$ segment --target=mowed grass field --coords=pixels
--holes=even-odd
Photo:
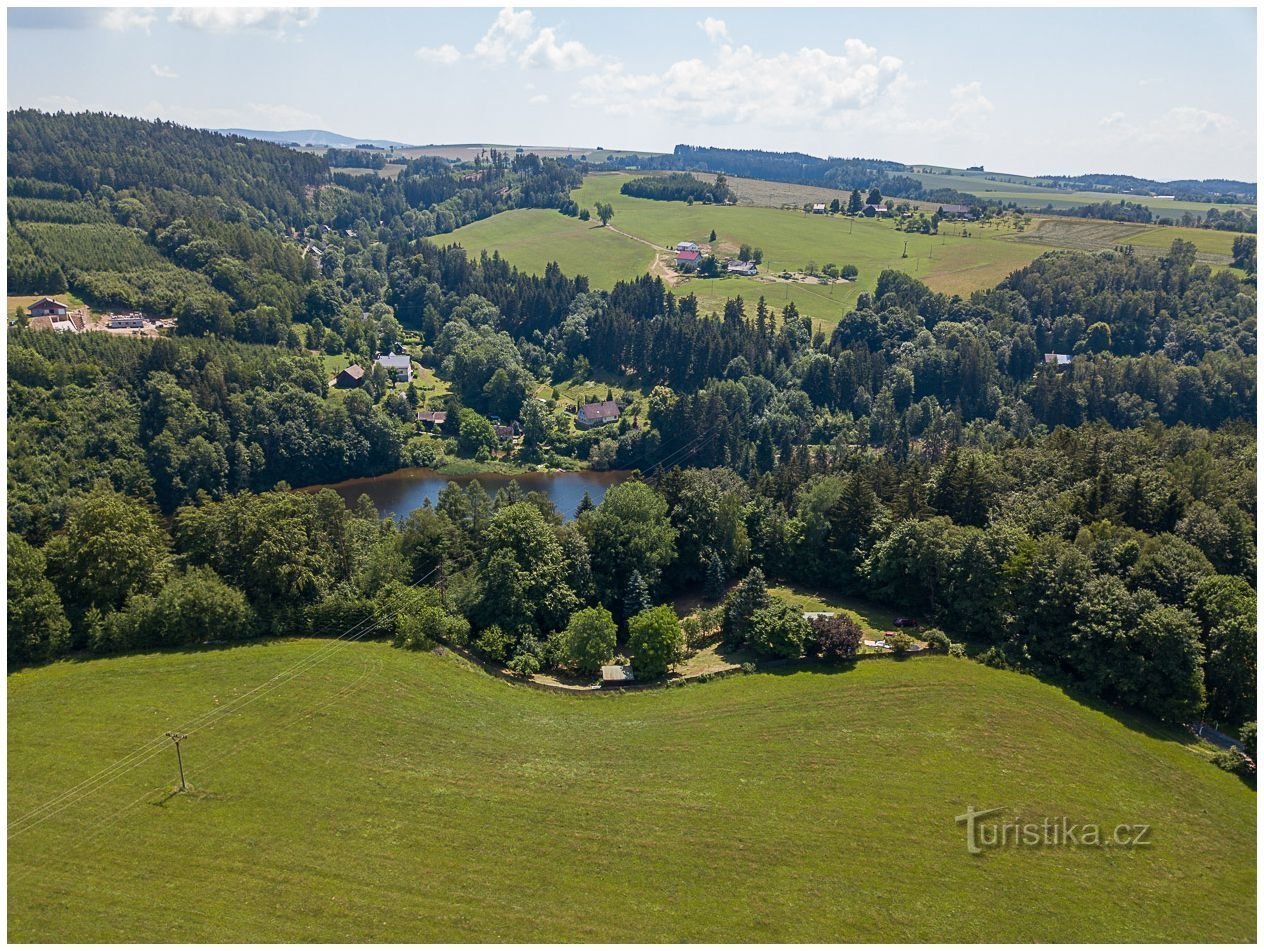
[[[10,675],[8,687],[9,843],[8,938],[13,941],[1252,941],[1255,932],[1255,794],[1174,735],[1121,721],[1030,678],[947,657],[865,661],[848,670],[758,674],[671,690],[571,698],[493,680],[452,655],[406,653],[381,644],[349,644],[291,681],[277,676],[330,642],[293,642],[65,663]],[[968,808],[1003,806],[1010,817],[1150,825],[1152,845],[1141,848],[1004,848],[970,856],[957,817]],[[39,826],[23,826],[20,818],[139,746],[275,677],[280,685],[184,741],[184,762],[192,792],[173,795],[176,762],[170,748]]]
[[[726,300],[740,296],[752,307],[761,295],[779,309],[790,301],[828,328],[865,292],[874,290],[879,272],[892,267],[913,274],[937,291],[963,293],[993,285],[1043,252],[1037,247],[952,233],[930,236],[898,233],[890,222],[804,214],[798,210],[743,205],[719,206],[656,201],[623,196],[618,189],[633,176],[623,173],[590,174],[572,195],[581,207],[594,207],[597,201],[609,202],[616,211],[609,228],[592,227],[597,222],[580,222],[553,211],[528,209],[511,211],[466,226],[438,240],[456,240],[473,253],[495,249],[517,266],[539,273],[549,261],[557,261],[566,274],[588,274],[595,288],[608,288],[618,281],[647,273],[655,252],[687,239],[706,244],[713,229],[718,233],[713,249],[719,257],[736,256],[742,243],[764,249],[761,278],[684,279],[675,290],[679,294],[695,293],[706,310],[721,310]],[[860,273],[855,283],[817,284],[767,281],[782,271],[801,272],[810,264],[856,265]]]
[[[677,281],[675,294],[695,294],[704,310],[719,312],[727,300],[741,296],[751,309],[761,295],[778,311],[791,302],[826,331],[854,306],[860,293],[873,291],[882,269],[903,270],[940,292],[965,296],[976,290],[991,287],[1050,248],[1101,250],[1129,242],[1142,253],[1161,254],[1177,237],[1196,243],[1202,261],[1221,267],[1231,262],[1232,232],[1039,217],[1021,234],[1011,224],[943,222],[939,235],[905,234],[888,221],[811,214],[771,206],[783,197],[802,197],[801,185],[750,191],[750,180],[736,179],[739,195],[745,187],[748,201],[763,203],[716,206],[647,200],[622,195],[618,189],[633,176],[623,172],[590,174],[572,195],[581,207],[593,208],[598,201],[611,203],[616,212],[608,228],[538,208],[513,210],[466,226],[436,240],[458,242],[473,253],[496,250],[517,267],[538,273],[555,260],[566,274],[588,274],[593,287],[605,289],[653,269],[656,252],[661,255],[657,273],[664,273],[675,259],[666,249],[686,239],[710,246],[720,258],[735,257],[742,243],[765,251],[759,277],[684,278]],[[819,268],[829,264],[854,264],[860,270],[857,281],[821,284],[777,279],[782,272],[804,272],[811,263]],[[708,242],[713,229],[718,240]]]

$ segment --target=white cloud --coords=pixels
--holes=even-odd
[[[246,29],[252,29],[274,32],[282,38],[290,28],[304,29],[319,16],[319,9],[310,7],[186,7],[173,9],[168,18],[170,22],[213,33],[230,33]]]
[[[951,100],[949,108],[949,116],[957,123],[983,117],[994,111],[994,104],[982,93],[982,84],[978,80],[955,85],[950,92]]]
[[[1223,132],[1230,132],[1235,130],[1237,126],[1236,120],[1224,114],[1189,106],[1173,107],[1157,122],[1155,131],[1164,129],[1177,136],[1213,136]]]
[[[150,68],[154,76],[161,78],[173,79],[178,78],[178,74],[171,67],[157,64],[152,64]]]
[[[518,58],[518,64],[524,68],[543,68],[559,71],[563,71],[592,66],[597,63],[597,59],[583,44],[576,41],[558,42],[554,28],[543,28]]]
[[[249,102],[239,107],[190,107],[150,100],[139,113],[144,117],[165,119],[198,128],[222,128],[231,127],[276,130],[325,127],[326,123],[322,116],[294,105],[283,103]]]
[[[1244,131],[1240,123],[1231,116],[1192,106],[1176,106],[1161,115],[1134,121],[1121,112],[1112,112],[1098,120],[1098,126],[1121,139],[1140,144],[1169,144],[1175,147],[1184,146],[1197,139],[1232,139],[1240,137]]]
[[[746,46],[720,46],[709,63],[697,58],[678,61],[660,73],[629,73],[618,63],[582,80],[574,97],[578,103],[599,106],[616,115],[643,111],[674,116],[692,122],[723,123],[758,122],[767,126],[794,127],[821,125],[836,129],[853,122],[862,111],[874,110],[899,92],[905,80],[902,60],[882,54],[859,39],[847,39],[840,54],[812,47],[765,56]],[[962,109],[991,107],[977,89],[965,88],[959,96]]]
[[[422,47],[417,50],[415,56],[424,61],[444,65],[450,65],[458,61],[462,55],[458,49],[450,44],[444,44],[437,47]]]
[[[512,52],[524,45],[530,40],[534,32],[534,15],[528,10],[517,12],[510,6],[500,10],[494,22],[487,32],[474,46],[473,56],[495,63],[504,63]]]
[[[713,42],[729,39],[729,35],[727,26],[724,20],[715,18],[708,16],[703,20],[698,22],[697,25],[706,35],[709,40]]]
[[[549,97],[544,94],[538,94],[530,97],[528,102],[532,104],[547,104],[549,101]]]
[[[118,32],[123,32],[134,28],[143,30],[148,33],[157,16],[151,8],[124,8],[107,9],[101,16],[101,25],[106,29]]]

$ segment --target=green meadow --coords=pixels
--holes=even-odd
[[[768,207],[691,205],[622,196],[620,186],[632,176],[622,173],[592,173],[572,195],[581,207],[593,207],[597,201],[609,202],[616,211],[608,229],[546,210],[514,210],[466,226],[441,239],[457,241],[472,252],[497,250],[513,264],[539,273],[549,261],[557,261],[565,273],[589,275],[594,287],[607,288],[617,281],[646,273],[658,248],[667,262],[675,259],[666,249],[685,239],[707,244],[712,229],[718,234],[712,248],[719,257],[735,256],[743,243],[764,249],[760,278],[683,279],[676,288],[678,294],[694,293],[705,309],[720,310],[727,299],[740,296],[751,305],[762,295],[778,309],[790,302],[828,327],[853,306],[860,293],[874,290],[879,273],[889,267],[904,270],[944,293],[965,293],[994,284],[1041,253],[1041,249],[1003,241],[946,233],[934,236],[898,233],[890,222],[819,215]],[[854,264],[860,272],[856,282],[823,284],[769,280],[782,272],[803,272],[811,263],[820,266]]]
[[[1098,191],[1065,191],[1036,185],[1022,176],[988,172],[973,172],[937,168],[931,172],[917,172],[903,173],[922,182],[927,189],[949,188],[974,195],[983,199],[1017,203],[1020,207],[1038,210],[1050,206],[1056,209],[1065,209],[1107,201],[1117,202],[1121,199],[1145,205],[1156,215],[1179,215],[1185,212],[1204,213],[1210,208],[1248,210],[1254,206],[1237,204],[1213,204]],[[933,167],[918,165],[919,169]]]
[[[740,296],[751,307],[761,295],[777,310],[792,302],[825,330],[854,306],[859,294],[873,291],[880,271],[893,268],[911,274],[938,292],[963,295],[995,285],[1051,247],[1099,251],[1124,244],[1161,254],[1177,237],[1197,244],[1201,261],[1222,266],[1230,262],[1233,232],[1036,216],[1021,234],[1011,222],[943,223],[938,236],[898,232],[891,221],[805,214],[800,210],[753,204],[716,206],[633,198],[620,194],[619,187],[633,176],[626,173],[591,173],[572,195],[582,208],[608,201],[616,212],[608,228],[538,208],[513,210],[470,224],[438,240],[458,242],[473,253],[497,251],[516,266],[538,273],[555,260],[566,274],[587,274],[594,288],[604,288],[651,271],[675,282],[674,293],[696,295],[704,311],[721,311],[726,300]],[[759,277],[688,278],[677,276],[672,268],[675,243],[686,240],[709,246],[720,258],[735,257],[743,243],[764,251]],[[857,266],[860,275],[854,283],[780,279],[782,273],[799,274],[828,264]],[[800,193],[791,186],[755,198],[769,203]],[[752,180],[738,180],[739,192]]]
[[[409,653],[381,644],[295,641],[53,664],[8,676],[8,938],[15,942],[454,941],[899,941],[1250,942],[1256,937],[1255,794],[1181,735],[1088,705],[1035,679],[947,657],[862,661],[847,669],[808,668],[621,695],[560,696],[501,682],[449,654]],[[1149,826],[1148,846],[1000,847],[971,856],[958,817],[969,808],[1002,807],[1006,818]],[[22,818],[149,740],[217,707],[221,715],[182,744],[189,792],[177,793],[175,752],[168,746],[87,797],[68,797],[41,825]],[[284,673],[323,649],[328,659],[287,680]]]

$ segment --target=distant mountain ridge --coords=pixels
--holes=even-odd
[[[310,129],[275,131],[234,128],[211,129],[217,133],[261,140],[283,145],[289,145],[296,143],[300,146],[305,146],[351,148],[359,144],[370,145],[382,148],[408,148],[408,144],[392,140],[349,137],[326,130]]]

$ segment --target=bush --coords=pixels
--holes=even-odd
[[[521,650],[511,660],[508,666],[510,671],[522,678],[527,679],[540,671],[541,667],[540,659],[532,652]]]
[[[427,606],[412,614],[401,615],[396,624],[395,645],[414,650],[429,649],[440,643],[461,646],[468,641],[469,623],[464,617],[452,614],[437,606]]]
[[[1220,768],[1244,777],[1253,776],[1255,772],[1254,763],[1241,751],[1235,747],[1219,751],[1212,756],[1212,763]]]
[[[941,650],[946,652],[950,650],[951,646],[951,642],[948,636],[941,629],[935,628],[929,628],[923,632],[923,638],[932,650]]]
[[[1239,740],[1248,756],[1255,760],[1256,752],[1256,721],[1251,721],[1244,724],[1239,733]]]
[[[504,663],[509,659],[512,642],[508,635],[497,625],[492,625],[484,630],[475,642],[476,649],[485,656],[500,663]]]
[[[948,652],[950,657],[959,658],[963,658],[967,657],[966,646],[962,643],[954,642],[950,644]]]
[[[833,617],[812,619],[810,623],[812,633],[809,644],[811,651],[826,659],[843,659],[855,656],[863,637],[863,630],[854,618],[846,614],[839,614]]]
[[[765,655],[792,659],[800,657],[811,634],[811,627],[801,612],[778,598],[770,606],[755,611],[751,620],[749,642],[754,649]]]
[[[902,656],[908,653],[912,649],[915,644],[915,640],[909,635],[903,632],[894,632],[886,635],[885,640],[888,645],[897,656]]]
[[[997,669],[1004,670],[1012,670],[1013,668],[1004,651],[998,646],[992,646],[978,656],[977,660],[984,665]]]

